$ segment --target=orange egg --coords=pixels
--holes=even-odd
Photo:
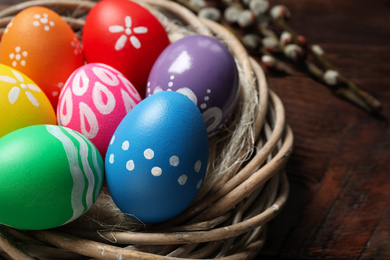
[[[67,79],[73,71],[84,64],[82,49],[80,42],[70,26],[55,12],[45,7],[30,7],[18,13],[8,25],[1,39],[0,48],[0,62],[9,66],[22,72],[32,79],[46,94],[54,108],[56,108],[60,91]]]

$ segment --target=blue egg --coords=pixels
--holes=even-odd
[[[163,91],[146,98],[134,107],[124,118],[119,125],[113,135],[106,154],[105,167],[107,185],[112,199],[121,211],[136,220],[146,223],[156,223],[168,220],[176,216],[186,209],[194,199],[198,193],[204,180],[208,163],[209,147],[207,130],[202,116],[196,105],[187,97],[182,94],[171,91]]]

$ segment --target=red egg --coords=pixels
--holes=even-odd
[[[90,11],[86,19],[83,31],[82,40],[84,47],[85,58],[88,63],[104,63],[113,67],[121,72],[126,78],[130,80],[139,92],[144,95],[148,76],[152,66],[159,55],[170,43],[166,31],[159,21],[145,8],[136,3],[126,0],[118,0],[114,1],[102,1],[97,3]]]

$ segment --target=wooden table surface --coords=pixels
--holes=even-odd
[[[327,58],[338,68],[340,72],[379,99],[383,105],[382,117],[375,117],[339,98],[321,84],[304,74],[285,77],[268,77],[269,87],[277,93],[285,104],[287,119],[293,130],[295,138],[293,154],[287,166],[287,170],[291,189],[286,209],[270,224],[266,247],[261,254],[280,259],[390,259],[390,58],[390,0],[367,1],[363,0],[272,0],[271,3],[285,4],[292,14],[289,24],[312,43],[317,43],[325,50]]]
[[[293,13],[289,25],[303,35],[312,43],[318,44],[325,50],[327,58],[334,64],[341,73],[378,98],[383,104],[382,117],[375,117],[337,97],[327,88],[304,73],[298,72],[291,76],[268,75],[269,86],[280,96],[285,106],[288,122],[293,129],[295,138],[293,154],[287,166],[287,170],[290,183],[290,195],[287,205],[277,218],[269,224],[268,235],[265,247],[258,259],[390,259],[390,103],[390,1],[386,0],[369,1],[363,0],[270,0],[271,4],[284,4]],[[20,0],[0,0],[1,5],[14,4]]]

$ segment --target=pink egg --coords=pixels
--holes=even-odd
[[[91,63],[85,65],[74,71],[65,84],[61,92],[57,108],[57,116],[58,124],[64,126],[68,127],[81,133],[93,142],[103,157],[104,157],[111,138],[117,127],[126,114],[137,104],[141,101],[141,97],[130,81],[121,73],[110,66],[99,63]]]

